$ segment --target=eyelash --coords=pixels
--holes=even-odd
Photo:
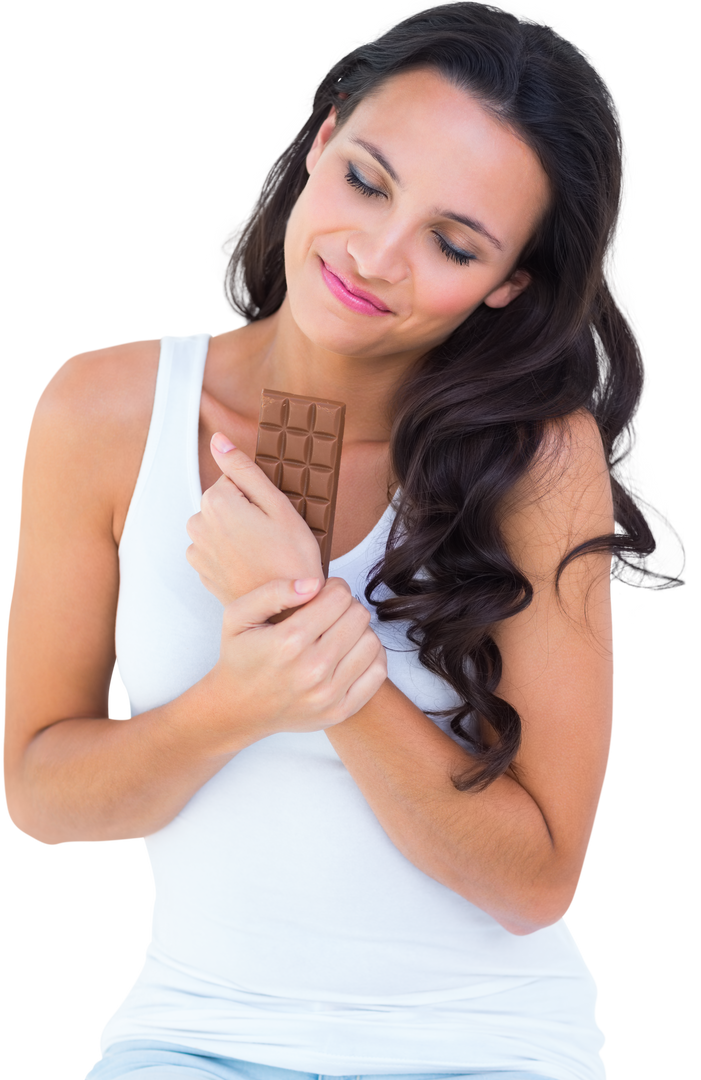
[[[440,249],[447,258],[459,265],[466,265],[477,257],[455,249],[438,233],[434,232]],[[345,178],[348,183],[367,197],[384,197],[384,193],[370,186],[360,179],[349,163]]]

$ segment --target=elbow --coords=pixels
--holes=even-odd
[[[22,819],[18,819],[16,814],[9,810],[5,803],[3,807],[6,821],[18,836],[22,836],[24,840],[29,840],[37,845],[41,848],[47,848],[58,847],[52,843],[46,843],[44,839],[32,834],[32,829]]]
[[[515,936],[526,936],[553,924],[558,921],[561,915],[552,918],[528,919],[521,918],[517,919],[511,918],[499,918],[498,920],[501,926],[511,934]]]
[[[553,925],[562,919],[569,907],[574,894],[574,887],[550,892],[544,892],[527,898],[507,913],[502,912],[495,917],[502,927],[514,936],[525,936]]]
[[[19,793],[6,780],[6,803],[9,816],[12,822],[21,832],[35,840],[47,845],[55,845],[63,842],[63,838],[59,837],[55,830],[47,829],[38,818],[36,814],[31,812],[31,807],[27,805],[27,800],[20,797]]]
[[[501,926],[511,934],[515,936],[525,936],[553,925],[561,919],[565,912],[566,908],[558,914],[553,915],[527,918],[519,917],[515,918],[511,917],[498,919]]]
[[[496,917],[499,924],[509,933],[515,936],[525,936],[545,927],[543,927],[532,922],[527,922],[523,920],[518,920],[511,917]]]

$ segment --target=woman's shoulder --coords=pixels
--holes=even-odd
[[[540,445],[529,467],[509,494],[502,507],[501,526],[507,544],[517,563],[531,575],[551,577],[568,551],[594,537],[612,533],[614,528],[610,470],[596,418],[584,407],[567,416],[547,422]]]
[[[112,413],[124,414],[124,407],[139,407],[140,393],[147,389],[151,380],[155,391],[161,345],[160,337],[143,337],[109,342],[105,345],[92,346],[69,353],[44,383],[37,397],[38,404],[57,404],[67,401],[79,408],[86,421],[94,416],[96,420],[109,418]]]
[[[37,407],[37,416],[47,419],[63,414],[77,422],[90,425],[124,421],[144,410],[149,391],[153,398],[160,350],[159,341],[142,341],[115,346],[74,355],[61,366],[45,388]]]
[[[586,460],[591,463],[605,464],[603,443],[597,422],[593,414],[587,408],[583,407],[571,413],[559,418],[548,421],[545,426],[543,440],[541,446],[541,462],[552,461],[553,457],[562,465],[563,463],[570,467],[576,466]]]
[[[75,355],[63,364],[50,381],[38,402],[30,436],[30,451],[32,442],[52,447],[52,458],[64,477],[82,487],[86,485],[101,493],[109,503],[117,543],[119,538],[138,473],[147,438],[153,404],[161,343],[155,340],[124,344]]]
[[[599,427],[593,414],[584,407],[569,414],[547,421],[543,429],[538,449],[514,491],[515,501],[520,502],[552,497],[559,498],[567,497],[567,491],[576,499],[581,492],[582,485],[589,486],[593,483],[609,485],[609,468]]]
[[[588,410],[582,408],[559,420],[548,423],[535,458],[501,503],[500,528],[515,563],[521,567],[529,578],[551,576],[566,553],[577,545],[598,536],[611,535],[615,528],[614,511],[609,469],[603,439],[596,420]]]

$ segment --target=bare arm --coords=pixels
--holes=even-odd
[[[187,737],[194,719],[216,723],[220,718],[212,715],[212,697],[204,681],[169,704],[126,721],[109,720],[103,715],[54,720],[35,734],[16,761],[11,742],[6,753],[6,764],[8,808],[17,827],[49,845],[66,841],[120,839],[149,835],[168,824],[202,785],[242,748],[253,740],[241,732],[228,754],[207,753],[202,744]]]
[[[469,770],[472,759],[389,682],[361,711],[326,733],[393,842],[415,865],[484,910],[515,934],[527,933],[556,921],[570,904],[580,874],[604,776],[610,734],[612,670],[608,555],[590,555],[577,560],[564,572],[558,598],[554,585],[556,568],[565,552],[584,540],[613,530],[610,484],[598,433],[591,417],[584,414],[571,418],[572,447],[523,483],[504,522],[505,538],[513,556],[535,586],[532,606],[494,629],[505,667],[498,693],[516,707],[523,720],[523,741],[517,759],[518,779],[507,773],[482,793],[458,792],[450,779]]]
[[[5,759],[6,790],[9,810],[17,826],[44,842],[125,838],[148,834],[170,822],[193,794],[241,748],[277,730],[312,730],[343,720],[374,693],[384,677],[384,661],[363,609],[339,583],[327,588],[285,623],[270,627],[265,620],[276,610],[301,603],[291,582],[272,581],[226,608],[220,661],[210,673],[174,701],[126,721],[107,720],[107,696],[114,663],[114,632],[118,586],[118,564],[115,534],[115,494],[126,464],[131,463],[134,483],[148,425],[157,357],[150,344],[76,358],[64,366],[43,395],[32,426],[25,470],[20,548],[9,635]]]
[[[174,701],[133,718],[110,717],[109,697],[114,673],[114,626],[119,588],[118,550],[112,534],[113,462],[119,461],[118,442],[131,437],[130,391],[144,358],[133,341],[70,355],[42,387],[29,418],[19,481],[19,505],[12,585],[5,626],[1,762],[3,810],[16,831],[47,848],[76,843],[118,843],[144,837],[171,821],[192,795],[242,747],[256,738],[233,731],[227,754],[206,742],[207,719],[220,721],[225,703],[216,696],[212,672]]]

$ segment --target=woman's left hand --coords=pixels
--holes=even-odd
[[[323,578],[319,547],[310,529],[288,499],[244,452],[235,447],[223,452],[215,446],[216,441],[229,442],[217,432],[210,443],[213,456],[223,474],[202,496],[201,510],[187,521],[187,532],[193,542],[185,553],[188,561],[198,573],[203,584],[225,605],[273,579]]]

